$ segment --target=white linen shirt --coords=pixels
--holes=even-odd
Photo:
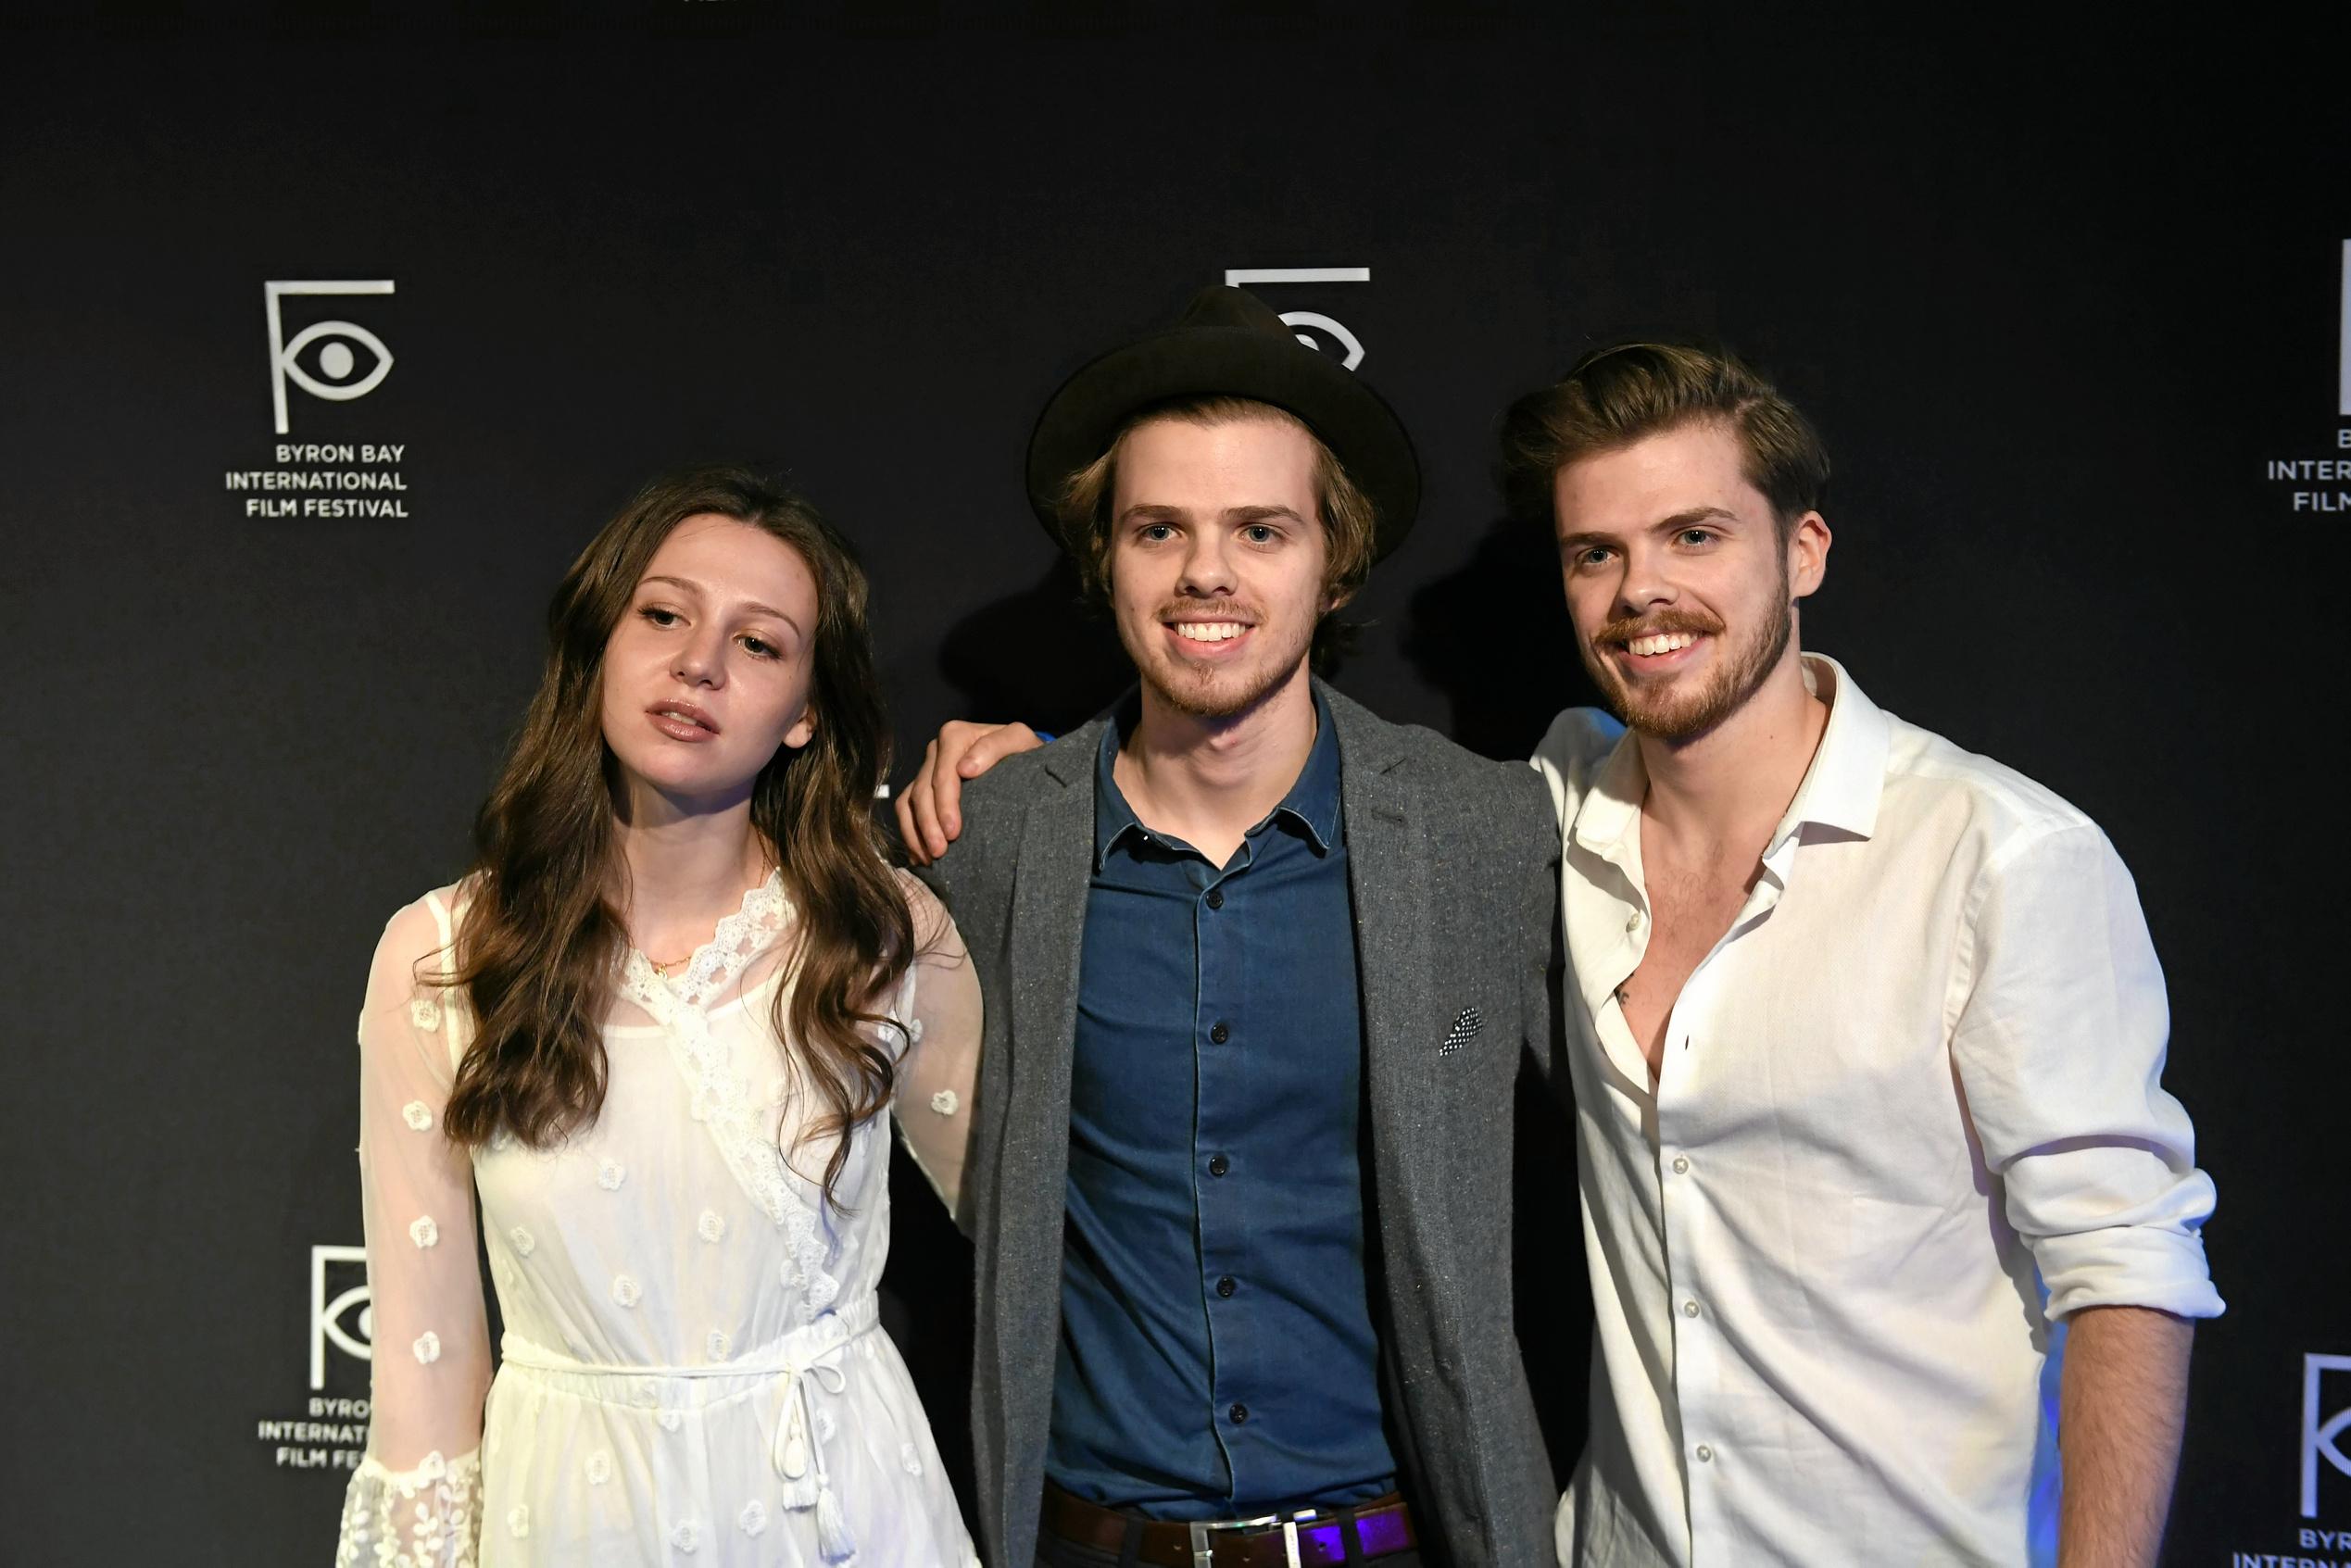
[[[1757,884],[1727,933],[1689,978],[1670,1016],[1656,1086],[1614,994],[1642,960],[1649,925],[1639,833],[1646,774],[1633,739],[1593,709],[1560,714],[1535,756],[1561,813],[1569,1048],[1579,1126],[1579,1184],[1596,1316],[1591,1436],[1555,1522],[1562,1564],[2024,1563],[2054,1553],[2055,1407],[2042,1397],[2054,1324],[2081,1307],[2128,1303],[2200,1318],[2221,1311],[2198,1233],[2215,1200],[2182,1107],[2159,1085],[2169,1026],[2163,982],[2130,876],[2097,826],[2047,789],[1874,707],[1835,661],[1808,655],[1806,677],[1832,710],[1813,762],[1765,853]]]

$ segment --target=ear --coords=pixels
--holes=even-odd
[[[1804,513],[1796,521],[1789,535],[1787,563],[1791,599],[1800,599],[1815,593],[1825,579],[1826,562],[1833,536],[1823,516],[1816,510]]]
[[[783,737],[782,745],[784,748],[796,750],[805,747],[814,736],[817,721],[812,704],[804,710],[800,717]]]

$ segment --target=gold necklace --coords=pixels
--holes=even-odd
[[[669,960],[653,960],[649,954],[646,955],[648,962],[659,973],[664,973],[673,968],[685,965],[690,962],[695,954],[691,953],[683,957]]]

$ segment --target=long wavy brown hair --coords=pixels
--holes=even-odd
[[[553,1145],[599,1115],[610,1078],[601,1033],[628,936],[615,900],[620,777],[600,727],[604,651],[656,550],[682,521],[710,513],[759,528],[798,552],[819,590],[810,700],[815,733],[803,748],[780,748],[753,784],[749,814],[797,913],[773,1015],[777,1035],[823,1111],[804,1121],[801,1143],[836,1139],[822,1182],[827,1203],[848,1158],[850,1132],[887,1104],[896,1076],[876,1000],[888,995],[911,960],[915,936],[906,898],[885,858],[870,803],[888,763],[889,734],[876,687],[867,617],[868,581],[849,545],[802,499],[737,468],[693,470],[647,485],[592,541],[563,577],[547,611],[548,647],[542,678],[502,772],[477,817],[467,909],[449,985],[463,990],[477,1025],[445,1111],[448,1136],[478,1147],[502,1128],[535,1148]]]

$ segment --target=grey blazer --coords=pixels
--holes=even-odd
[[[1523,1046],[1553,1073],[1560,846],[1551,801],[1533,769],[1481,759],[1423,728],[1392,725],[1319,684],[1337,733],[1366,1045],[1368,1240],[1390,1435],[1430,1562],[1515,1568],[1551,1561],[1554,1491],[1514,1332],[1511,1275],[1513,1090]],[[976,1245],[976,1334],[973,1412],[982,1543],[992,1568],[1030,1568],[1034,1553],[1058,1343],[1072,1051],[1093,837],[1099,718],[1050,745],[1005,761],[965,788],[962,837],[929,873],[977,962],[987,1014],[963,1216]]]

